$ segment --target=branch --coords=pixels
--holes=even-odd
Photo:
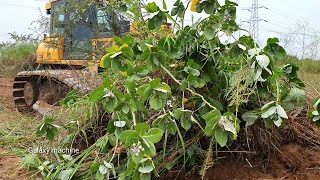
[[[197,96],[201,98],[205,104],[206,104],[211,108],[215,110],[218,109],[212,105],[200,94],[194,91],[189,88],[186,88],[186,90],[187,90],[192,94]],[[163,70],[178,84],[181,86],[183,84],[173,76],[172,73],[161,64],[162,65],[160,65]]]

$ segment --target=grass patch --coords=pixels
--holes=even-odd
[[[32,44],[8,44],[6,45],[1,47],[0,50],[0,76],[4,76],[6,77],[11,76],[22,70],[31,70],[32,68],[33,63],[36,57],[36,49],[37,49],[36,45]]]

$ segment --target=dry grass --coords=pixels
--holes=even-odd
[[[315,97],[320,96],[320,73],[312,73],[302,70],[299,75],[301,79],[305,82],[306,88],[307,93],[313,97]],[[320,62],[319,65],[320,67]]]

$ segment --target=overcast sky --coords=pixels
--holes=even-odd
[[[320,30],[319,20],[320,14],[320,0],[259,0],[260,6],[268,8],[267,9],[263,8],[259,9],[260,18],[265,21],[260,21],[260,41],[261,43],[265,42],[267,37],[280,36],[281,33],[286,33],[290,31],[290,29],[294,29],[303,34],[303,29],[299,30],[295,29],[297,23],[302,24],[307,21],[313,29]],[[27,34],[32,33],[27,29],[31,27],[31,22],[36,20],[40,13],[38,9],[41,9],[43,14],[45,13],[44,7],[47,0],[0,0],[0,42],[7,41],[10,36],[6,33],[15,31],[19,34]],[[238,22],[243,21],[248,21],[250,18],[250,12],[244,9],[251,7],[252,0],[234,0],[239,4],[238,13]],[[248,24],[245,22],[241,23],[244,28],[248,28]],[[173,4],[174,0],[169,0],[167,4]],[[187,19],[191,19],[191,13],[189,13]],[[161,0],[156,1],[161,2]]]

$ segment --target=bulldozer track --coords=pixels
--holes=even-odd
[[[13,99],[17,110],[21,112],[29,111],[33,111],[32,106],[35,102],[39,93],[39,86],[40,82],[44,80],[53,81],[61,85],[64,85],[74,90],[77,90],[80,94],[87,93],[91,91],[95,88],[101,85],[101,79],[96,75],[87,71],[81,70],[38,70],[34,71],[27,71],[19,72],[15,78],[13,84]],[[33,87],[33,93],[32,97],[26,98],[26,85]]]

